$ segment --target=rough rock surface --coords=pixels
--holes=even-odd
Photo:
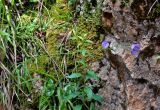
[[[100,110],[160,110],[160,57],[159,59],[160,53],[160,16],[156,12],[158,4],[159,5],[158,1],[152,0],[129,0],[128,6],[124,7],[121,0],[114,1],[112,0],[104,0],[104,7],[102,17],[102,23],[103,27],[107,30],[105,37],[106,40],[110,42],[110,48],[104,52],[106,58],[105,63],[102,60],[103,66],[95,70],[100,77],[103,83],[103,87],[99,90],[99,94],[104,95],[104,103],[101,105],[97,105]],[[131,45],[134,43],[139,43],[141,46],[140,50],[137,56],[133,56],[131,53]],[[155,5],[152,4],[155,2]]]

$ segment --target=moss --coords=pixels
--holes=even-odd
[[[79,18],[79,23],[77,27],[78,27],[78,32],[77,34],[79,35],[86,34],[85,40],[89,40],[93,42],[92,43],[88,43],[84,44],[81,48],[83,48],[87,50],[89,54],[90,52],[91,56],[90,55],[86,57],[86,61],[90,62],[91,61],[98,60],[96,59],[102,58],[102,51],[101,42],[100,40],[102,39],[97,40],[99,41],[94,41],[94,39],[97,34],[96,25],[100,25],[100,21],[99,23],[100,20],[96,18],[100,18],[100,14],[96,14],[98,13],[94,14],[94,13],[89,16],[86,15],[85,17],[85,14],[83,18],[83,16]],[[94,57],[95,56],[97,57]]]
[[[51,78],[56,80],[56,76],[54,79],[55,71],[53,65],[51,67],[50,64],[51,62],[50,61],[52,57],[56,62],[58,66],[59,65],[61,64],[61,58],[60,51],[58,47],[61,45],[58,38],[60,33],[68,32],[66,31],[71,30],[72,23],[71,20],[71,12],[70,12],[68,7],[67,7],[62,4],[58,4],[58,2],[55,6],[54,4],[49,11],[50,14],[51,12],[50,18],[48,15],[47,19],[53,20],[49,23],[49,26],[47,30],[46,31],[46,46],[49,56],[44,54],[39,55],[34,61],[30,60],[27,61],[29,71],[32,73],[36,73],[44,75],[46,75]],[[61,73],[56,73],[57,76],[58,74],[58,78],[60,78],[62,77]],[[46,66],[48,65],[48,70],[46,70]],[[44,17],[46,14],[45,12]]]
[[[19,21],[24,24],[31,23],[31,21],[33,18],[33,17],[26,14],[21,15],[23,16],[19,16],[21,17],[16,20]]]
[[[28,69],[29,69],[30,73],[46,73],[45,66],[49,61],[49,60],[48,56],[44,55],[40,55],[34,60],[32,60],[30,59],[26,61]]]
[[[56,46],[57,44],[57,38],[59,31],[53,30],[54,29],[49,29],[46,31],[47,41],[47,47],[49,54],[49,55],[54,56],[56,56],[58,54]]]
[[[49,56],[53,58],[62,70],[64,65],[62,63],[63,54],[61,54],[61,51],[59,47],[61,44],[59,38],[59,34],[63,33],[67,33],[71,31],[72,31],[72,33],[68,42],[66,46],[61,48],[67,49],[68,49],[70,54],[67,54],[67,64],[68,72],[73,72],[73,70],[76,66],[75,63],[83,59],[86,61],[86,66],[80,65],[82,66],[78,67],[78,71],[83,72],[84,68],[87,68],[85,67],[89,65],[87,64],[103,57],[101,43],[101,39],[95,42],[93,40],[96,35],[96,25],[99,25],[99,19],[100,13],[88,14],[83,15],[78,18],[78,23],[76,27],[73,26],[73,22],[72,21],[73,17],[72,12],[66,5],[62,4],[57,4],[52,6],[50,10],[47,12],[51,13],[50,17],[46,18],[52,20],[49,25],[48,29],[46,31],[46,45]],[[49,64],[49,60],[48,56],[44,55],[40,55],[37,59],[37,66],[35,62],[36,61],[28,61],[28,66],[31,73],[35,73],[33,72],[44,74],[42,73],[46,73],[45,67],[47,63],[48,64]],[[80,51],[85,50],[87,51],[87,55],[83,55]],[[50,74],[54,74],[53,72],[56,70],[50,70]],[[57,74],[61,77],[60,73]],[[82,38],[78,38],[78,36],[80,37]],[[47,13],[43,14],[46,15],[46,14]]]
[[[46,32],[47,34],[46,33],[47,40],[47,44],[48,50],[50,54],[51,55],[53,56],[58,54],[57,51],[57,46],[61,44],[57,44],[60,43],[56,41],[58,41],[59,34],[67,31],[70,30],[71,25],[72,25],[70,21],[71,21],[72,15],[69,8],[66,6],[63,5],[65,4],[57,4],[53,6],[52,7],[50,11],[49,9],[49,13],[51,13],[50,19],[52,19],[52,23],[51,21],[49,28]],[[63,1],[58,1],[61,2]]]
[[[160,4],[157,4],[156,7],[155,13],[156,13],[158,17],[160,14]]]

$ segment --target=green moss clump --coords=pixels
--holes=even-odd
[[[32,60],[31,59],[26,61],[28,69],[29,69],[30,73],[33,73],[31,74],[36,73],[46,73],[45,67],[46,65],[49,61],[49,60],[48,56],[44,55],[39,55],[36,59]]]
[[[88,63],[95,61],[98,59],[102,58],[103,54],[102,53],[102,49],[100,41],[101,39],[95,42],[94,39],[96,35],[96,25],[99,25],[100,23],[98,18],[100,17],[100,12],[98,11],[92,14],[84,13],[84,15],[79,17],[77,20],[78,22],[76,26],[73,25],[73,14],[69,7],[63,4],[63,3],[61,4],[57,4],[52,6],[50,10],[48,10],[48,14],[49,12],[50,14],[47,19],[51,19],[48,21],[52,21],[49,24],[48,28],[46,31],[46,48],[50,57],[54,59],[59,67],[63,70],[64,66],[62,62],[63,57],[66,50],[68,50],[66,62],[67,64],[67,68],[73,68],[68,71],[69,72],[73,72],[73,70],[72,69],[76,67],[75,63],[81,61],[82,59],[86,61],[86,66],[88,66]],[[46,72],[45,68],[46,64],[49,64],[49,56],[45,55],[42,54],[35,59],[37,60],[31,61],[31,59],[28,63],[29,70],[33,73],[35,72],[41,74]],[[63,45],[61,41],[60,34],[64,34],[64,38],[69,32],[71,32],[71,34],[66,45],[63,48]],[[82,72],[84,67],[82,64],[81,67],[77,67],[80,69],[78,71]],[[51,70],[52,71],[51,75],[55,70]],[[46,15],[46,14],[47,13],[43,14]]]

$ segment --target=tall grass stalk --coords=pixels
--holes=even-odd
[[[14,53],[14,64],[16,69],[17,67],[17,60],[16,55],[17,57],[17,53],[16,50],[17,52],[16,45],[16,32],[15,28],[16,30],[15,25],[13,19],[12,21],[11,12],[9,10],[7,5],[5,5],[6,15],[9,26],[10,25],[13,39],[13,43]]]

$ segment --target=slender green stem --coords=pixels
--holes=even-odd
[[[6,14],[7,18],[7,20],[11,28],[12,35],[13,39],[13,43],[14,53],[14,64],[16,69],[17,67],[17,62],[16,55],[17,57],[16,47],[17,49],[16,44],[16,33],[15,26],[14,22],[11,17],[11,11],[10,13],[9,9],[7,5],[5,5]]]

